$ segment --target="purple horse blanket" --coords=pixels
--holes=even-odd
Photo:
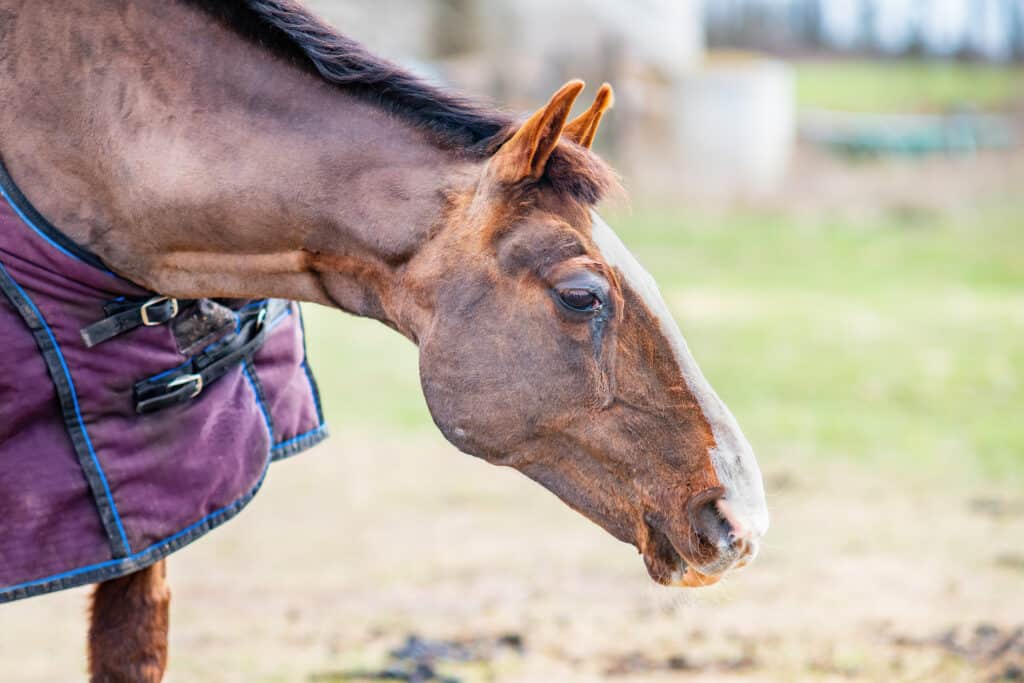
[[[96,256],[76,245],[39,215],[0,167],[0,363],[0,603],[117,577],[140,569],[186,545],[237,514],[257,492],[270,462],[309,448],[327,436],[315,383],[306,361],[300,310],[296,303],[284,301],[177,301],[151,293],[111,273]]]

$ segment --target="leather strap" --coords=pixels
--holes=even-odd
[[[291,304],[287,300],[273,299],[238,313],[238,328],[236,332],[210,349],[189,359],[187,363],[174,369],[137,382],[134,386],[135,409],[138,414],[149,413],[186,402],[200,395],[204,389],[254,353],[263,345],[270,331],[270,323]]]
[[[170,297],[156,296],[145,300],[130,300],[110,302],[105,308],[108,316],[81,329],[80,333],[86,347],[90,348],[123,333],[142,326],[153,326],[167,323],[177,315],[179,310],[179,300]]]
[[[203,298],[197,300],[173,320],[169,325],[173,333],[178,352],[184,357],[190,357],[207,349],[210,345],[223,339],[236,330],[237,312],[224,302]],[[244,308],[248,301],[234,303],[235,309]]]

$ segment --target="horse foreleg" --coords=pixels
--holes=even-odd
[[[147,568],[126,576],[99,584],[93,593],[89,637],[89,666],[91,683],[160,683],[166,666],[170,592],[167,586],[165,561],[161,560]]]

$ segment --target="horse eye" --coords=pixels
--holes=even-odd
[[[580,312],[587,312],[599,310],[602,306],[600,298],[588,289],[576,288],[572,288],[559,291],[559,297],[562,303],[570,309]]]

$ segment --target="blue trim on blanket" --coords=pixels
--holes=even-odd
[[[293,313],[290,306],[276,318],[270,322],[270,330],[274,329],[278,325],[287,317]]]
[[[97,455],[82,416],[78,400],[76,388],[59,343],[41,312],[31,298],[0,262],[0,270],[31,310],[48,337],[67,383],[75,417],[83,438],[88,453],[93,463],[104,493],[109,505],[123,549],[114,547],[114,554],[131,555],[131,549],[107,479]]]
[[[271,462],[278,459],[269,452],[259,479],[252,488],[235,501],[206,515],[197,521],[174,534],[152,544],[141,550],[126,557],[109,560],[0,589],[0,604],[68,588],[104,581],[137,571],[169,555],[196,540],[215,528],[230,520],[248,504],[260,489],[264,481]],[[285,443],[296,453],[318,444],[327,436],[326,425],[320,426]]]
[[[242,364],[242,372],[252,392],[256,403],[262,415],[264,423],[267,429],[269,441],[270,445],[274,443],[274,439],[273,428],[271,418],[263,399],[261,390],[257,386],[250,371],[250,363],[247,361]]]
[[[104,267],[98,265],[69,250],[57,242],[45,231],[36,225],[22,209],[19,203],[13,200],[7,191],[0,184],[0,192],[7,203],[24,223],[51,246],[70,258],[84,263],[112,277],[118,277],[115,273]]]
[[[303,359],[301,364],[317,409],[318,426],[274,445],[272,421],[262,398],[258,379],[248,367],[243,366],[243,371],[263,415],[268,434],[269,447],[262,470],[254,486],[234,501],[206,515],[184,528],[136,552],[131,551],[108,484],[86,431],[69,369],[54,335],[39,310],[0,262],[0,272],[23,300],[22,309],[29,307],[38,324],[34,326],[25,319],[34,332],[45,330],[46,339],[53,347],[53,354],[60,362],[60,369],[70,391],[77,423],[88,446],[92,461],[102,479],[104,491],[126,549],[119,557],[117,548],[112,542],[115,558],[9,586],[0,587],[0,604],[83,585],[106,581],[138,571],[160,560],[201,537],[213,529],[230,520],[243,509],[261,488],[271,462],[297,454],[317,444],[328,436],[327,425],[323,423],[320,401],[315,381],[305,359],[305,344],[304,331],[301,327],[301,310],[295,311],[300,319],[303,347]],[[290,307],[269,324],[274,326],[293,312]]]
[[[303,370],[315,406],[318,425],[314,428],[304,433],[277,444],[271,449],[273,460],[281,460],[292,456],[307,448],[306,441],[311,440],[316,443],[328,436],[327,426],[324,419],[318,388],[311,369],[308,364],[303,312],[301,304],[293,302],[299,322],[302,342],[303,358],[300,364]]]
[[[318,436],[322,434],[326,437],[327,424],[321,424],[316,427],[308,431],[274,445],[270,450],[273,452],[284,450],[303,440],[305,440],[312,436]]]
[[[19,590],[55,581],[59,581],[117,566],[128,565],[163,547],[168,548],[177,541],[199,529],[202,525],[211,524],[207,529],[173,548],[177,549],[205,533],[229,518],[217,521],[223,515],[231,513],[231,516],[247,504],[258,491],[264,481],[270,462],[268,456],[257,483],[241,497],[232,503],[206,515],[196,522],[170,536],[126,557],[118,558],[8,587],[0,595],[0,602],[3,602],[8,592],[13,593]],[[81,583],[91,583],[90,579]],[[148,562],[139,566],[145,566]]]
[[[269,299],[263,298],[265,299],[258,299],[250,302],[237,309],[233,309],[237,312],[235,313],[261,306],[267,303]]]
[[[307,380],[316,409],[318,421],[322,427],[325,421],[324,420],[322,408],[319,393],[311,370],[308,365],[307,360],[304,358],[301,365]]]
[[[253,392],[271,436],[271,452],[273,460],[283,459],[304,450],[307,446],[301,444],[311,437],[326,438],[326,425],[323,419],[319,396],[312,374],[306,363],[305,334],[300,305],[294,302],[269,324],[271,329],[293,312],[293,306],[300,308],[298,314],[303,345],[303,359],[300,363],[307,381],[317,414],[317,426],[305,432],[274,444],[272,420],[266,404],[265,396],[258,381],[258,374],[255,367],[250,368],[248,364],[243,365],[243,371]],[[262,304],[266,300],[260,300],[246,305],[238,311],[244,310],[256,304]]]
[[[308,352],[306,344],[306,335],[304,325],[304,317],[301,304],[297,302],[295,304],[298,310],[298,315],[302,339],[303,357],[301,364],[307,380],[316,408],[318,421],[322,427],[325,425],[325,421],[318,387],[308,362]]]
[[[253,393],[270,436],[271,454],[282,444],[275,444],[275,440],[273,422],[270,411],[266,403],[266,398],[262,388],[262,384],[258,379],[258,374],[251,358],[243,363],[243,373]],[[267,331],[271,331],[288,316],[292,313],[292,306],[297,304],[290,303],[286,309],[269,323]],[[236,323],[240,318],[237,313],[257,305],[266,305],[267,299],[252,302],[241,308],[235,313]],[[315,429],[288,440],[288,442],[294,442],[312,433]]]
[[[155,381],[182,369],[189,365],[192,359],[190,359],[177,366],[168,369],[157,374],[147,378],[147,380],[151,381]]]

